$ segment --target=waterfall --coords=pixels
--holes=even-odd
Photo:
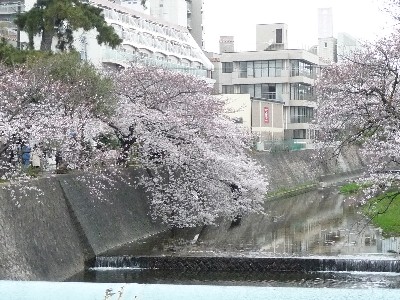
[[[113,256],[109,257],[105,256],[104,257],[100,256],[101,257],[96,257],[94,267],[97,268],[115,268],[128,269],[126,268],[133,269],[138,269],[142,268],[139,264],[137,260],[137,258],[128,256]]]
[[[134,268],[185,271],[235,271],[258,272],[289,272],[344,271],[377,272],[400,272],[400,261],[395,259],[385,258],[379,259],[357,258],[344,258],[326,257],[322,258],[302,257],[264,257],[260,258],[246,257],[185,257],[163,256],[136,257],[132,256],[101,256],[96,258],[94,268]]]

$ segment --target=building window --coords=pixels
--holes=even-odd
[[[247,78],[247,62],[239,62],[239,78]]]
[[[312,64],[308,62],[299,60],[292,60],[290,61],[291,67],[291,76],[307,76],[305,77],[313,78],[314,74],[313,69],[314,69]]]
[[[290,84],[290,100],[313,100],[313,87],[310,85],[305,84],[301,83],[292,83],[294,84]]]
[[[276,84],[261,84],[261,99],[275,100],[276,98]]]
[[[276,43],[283,43],[282,30],[283,29],[276,29]]]
[[[251,78],[254,77],[254,63],[253,61],[249,61],[248,63],[247,61],[247,71],[246,69],[247,74],[247,78]]]
[[[254,61],[254,69],[253,67],[254,73],[254,77],[258,78],[265,77],[272,77],[281,76],[281,72],[283,67],[283,63],[282,60],[272,60],[268,61]],[[249,71],[249,68],[247,68],[247,71]]]
[[[234,92],[234,86],[232,85],[222,85],[222,94],[233,94]]]
[[[290,106],[290,122],[293,123],[307,123],[311,122],[314,116],[314,109],[309,107],[296,106],[292,106],[291,108]]]
[[[328,47],[328,43],[326,42],[324,42],[324,47],[327,48]]]
[[[298,130],[293,130],[293,139],[306,139],[306,129],[296,129]]]
[[[222,73],[232,73],[233,71],[233,62],[222,62]]]

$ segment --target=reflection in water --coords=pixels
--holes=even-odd
[[[190,251],[195,253],[213,250],[217,252],[250,252],[261,255],[293,255],[297,256],[320,255],[331,255],[386,254],[390,252],[398,252],[399,247],[397,238],[383,239],[380,230],[372,226],[364,216],[360,214],[356,202],[338,193],[332,189],[317,190],[293,197],[268,201],[265,207],[266,215],[257,215],[243,218],[241,225],[227,230],[227,227],[208,227],[202,233],[197,244],[190,247]]]
[[[239,255],[259,257],[268,256],[357,256],[357,261],[372,255],[375,260],[381,257],[396,258],[400,249],[399,238],[383,238],[380,230],[372,226],[359,210],[355,201],[337,193],[337,188],[311,191],[294,197],[270,200],[265,205],[266,214],[243,217],[240,226],[230,227],[230,221],[218,226],[205,226],[196,240],[192,239],[198,234],[198,230],[178,232],[172,238],[164,233],[134,244],[110,251],[104,255],[117,256],[126,255],[130,256],[171,254],[176,255],[220,256]],[[71,281],[122,282],[186,284],[239,285],[254,285],[288,287],[317,287],[362,288],[367,287],[400,288],[400,274],[396,273],[322,272],[303,273],[273,272],[248,273],[240,272],[174,272],[157,270],[108,269],[104,270],[92,269],[72,277]]]

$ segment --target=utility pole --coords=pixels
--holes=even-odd
[[[18,26],[17,27],[17,49],[20,50],[21,50],[21,43],[20,30]],[[17,14],[18,16],[21,12],[21,4],[20,0],[17,4]]]

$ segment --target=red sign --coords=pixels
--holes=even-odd
[[[269,107],[264,107],[264,123],[269,123]]]

